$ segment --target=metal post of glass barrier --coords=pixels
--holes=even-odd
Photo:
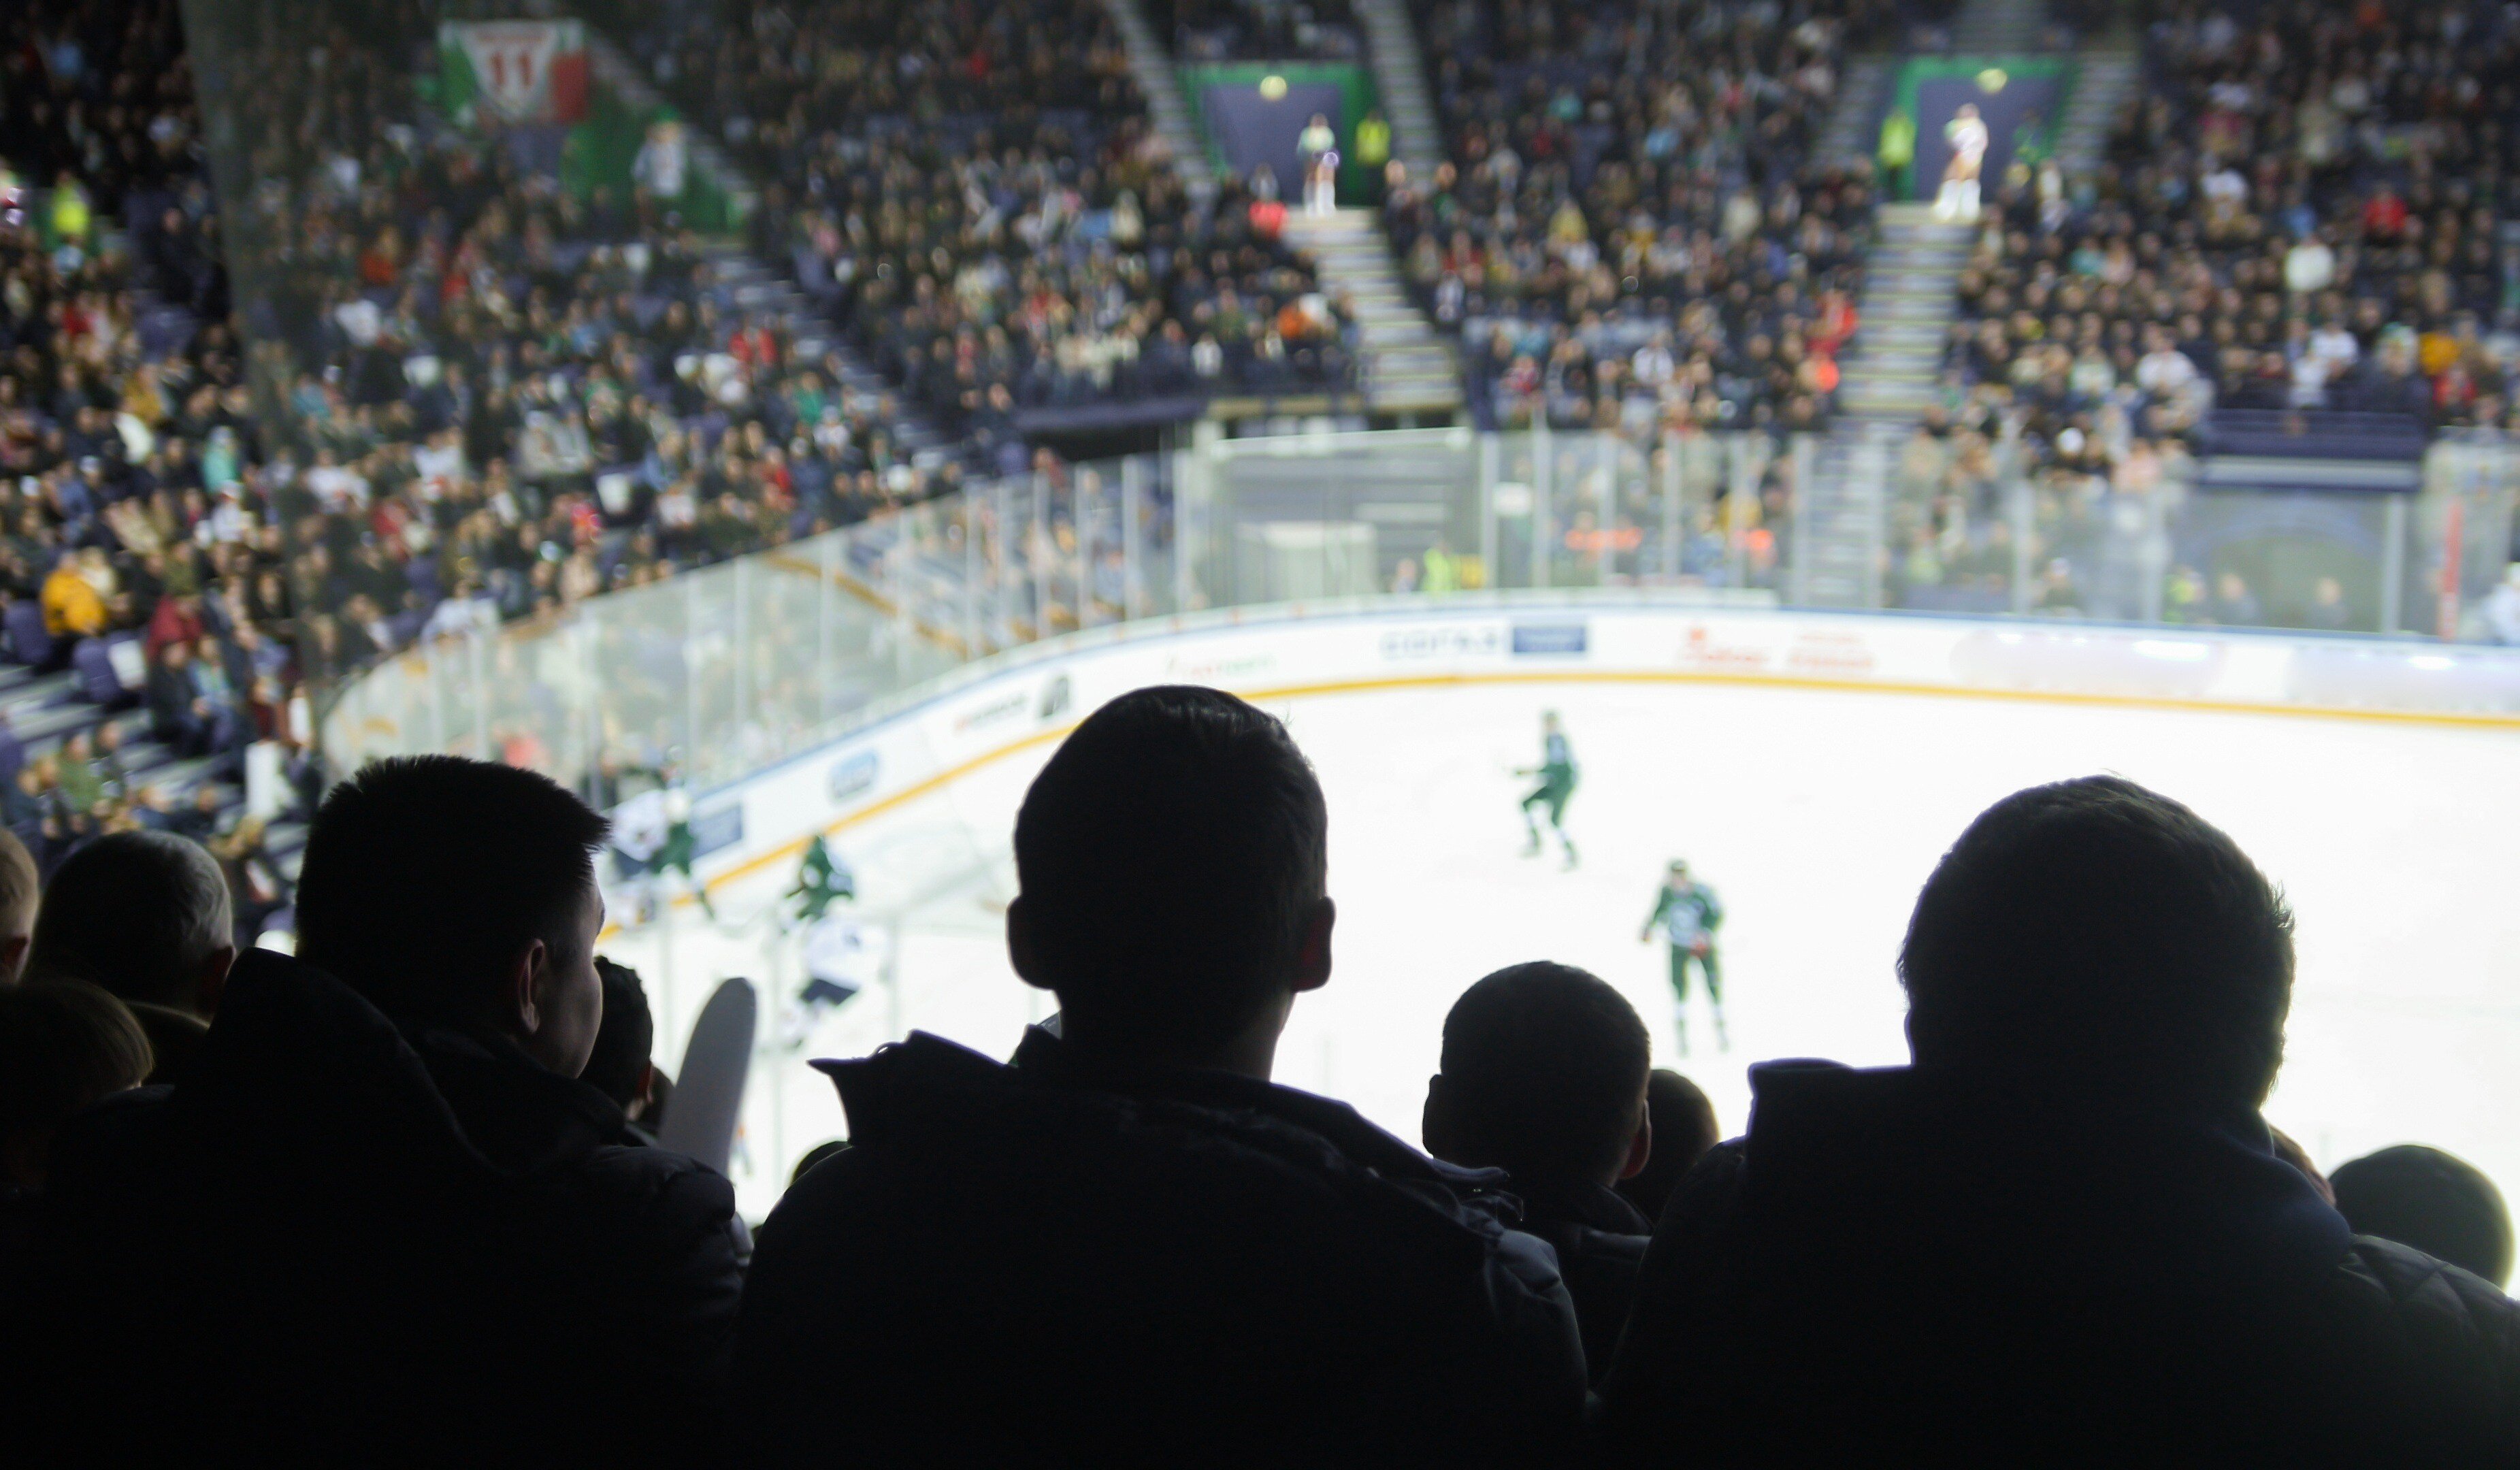
[[[1495,587],[1502,585],[1501,569],[1498,565],[1499,534],[1495,502],[1495,488],[1499,478],[1501,444],[1499,435],[1494,430],[1479,434],[1477,467],[1476,511],[1478,529],[1478,552],[1484,586]]]
[[[2032,493],[2027,478],[2015,472],[2007,486],[2008,505],[2013,537],[2009,606],[2013,615],[2025,615],[2031,610],[2032,601],[2030,584],[2035,527],[2035,516]]]
[[[1009,584],[1013,572],[1013,553],[1010,538],[1013,515],[1012,481],[1002,477],[996,484],[993,540],[995,553],[990,581],[997,632],[996,646],[1003,649],[1015,644]]]
[[[1750,482],[1747,435],[1737,430],[1724,434],[1725,487],[1723,516],[1727,560],[1727,586],[1737,589],[1747,585],[1748,486]]]
[[[964,550],[963,602],[962,615],[964,657],[967,661],[980,656],[977,597],[981,560],[977,486],[967,485],[963,491],[961,515]]]
[[[1052,602],[1051,555],[1055,545],[1049,533],[1049,492],[1046,474],[1036,469],[1031,478],[1030,523],[1023,539],[1032,573],[1033,607],[1032,638],[1037,641],[1050,636],[1050,614]]]
[[[1087,628],[1093,624],[1092,566],[1096,542],[1093,506],[1088,491],[1089,482],[1100,478],[1091,465],[1079,465],[1072,468],[1069,490],[1071,522],[1075,547],[1071,579],[1076,628]]]
[[[2404,577],[2408,532],[2408,494],[2389,492],[2384,497],[2384,541],[2380,572],[2378,631],[2386,636],[2401,632],[2403,616]]]
[[[1172,551],[1174,593],[1173,613],[1178,616],[1192,609],[1194,584],[1193,553],[1197,544],[1193,536],[1192,514],[1209,491],[1208,448],[1205,441],[1206,422],[1193,425],[1191,449],[1178,452],[1174,467],[1172,529]]]
[[[1680,438],[1676,431],[1666,428],[1661,435],[1662,455],[1661,486],[1662,517],[1660,579],[1665,585],[1676,584],[1683,562],[1684,538]]]
[[[678,644],[681,653],[683,678],[685,686],[685,736],[683,744],[683,757],[687,768],[697,759],[699,723],[699,689],[695,667],[695,641],[698,630],[698,602],[700,591],[698,575],[688,575],[681,578],[683,626]]]
[[[815,687],[814,727],[819,733],[832,718],[834,630],[832,601],[837,569],[836,563],[841,534],[831,533],[818,538],[817,557]]]
[[[913,663],[912,644],[917,634],[909,588],[909,572],[914,550],[905,522],[887,556],[893,610],[893,636],[896,687],[907,686]],[[895,515],[906,521],[906,512],[896,512]]]
[[[1140,520],[1142,512],[1144,461],[1142,456],[1130,455],[1123,460],[1121,466],[1121,617],[1126,621],[1143,615],[1141,593],[1143,542]]]
[[[1554,465],[1551,431],[1545,408],[1535,416],[1533,446],[1534,471],[1529,519],[1530,531],[1529,541],[1530,586],[1536,590],[1549,587],[1549,527],[1553,495]]]
[[[491,747],[487,723],[488,705],[486,694],[488,684],[485,667],[487,636],[478,626],[467,630],[468,669],[472,690],[473,757],[484,761],[498,758]]]
[[[2140,583],[2139,616],[2144,623],[2158,624],[2163,621],[2169,556],[2169,540],[2167,526],[2167,500],[2171,486],[2166,477],[2158,479],[2144,491],[2144,542],[2138,560]]]
[[[1618,516],[1618,455],[1622,445],[1620,436],[1614,432],[1598,431],[1596,438],[1594,544],[1590,547],[1594,586],[1609,585],[1615,566],[1615,527]]]
[[[1789,536],[1791,564],[1786,568],[1784,580],[1789,591],[1788,601],[1791,605],[1808,606],[1812,605],[1811,575],[1813,557],[1811,546],[1811,516],[1805,497],[1809,485],[1802,475],[1803,460],[1798,454]],[[1840,487],[1840,496],[1845,495],[1845,487]],[[1798,451],[1803,442],[1797,438]]]
[[[743,733],[752,709],[750,676],[750,577],[752,558],[749,555],[734,558],[732,583],[735,605],[733,624],[734,649],[733,688],[733,719],[730,730],[740,751],[743,750]]]

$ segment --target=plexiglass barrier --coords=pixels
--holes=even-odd
[[[542,770],[601,802],[618,793],[617,774],[671,769],[703,790],[836,737],[929,680],[970,660],[1063,632],[1179,612],[1400,592],[1702,587],[1741,601],[2105,620],[2317,628],[2496,641],[2505,580],[2519,460],[2499,441],[2437,444],[2411,492],[2281,501],[2243,487],[2206,485],[2179,459],[2114,477],[2020,472],[2002,447],[1925,474],[1922,454],[1835,463],[1811,439],[1757,434],[1662,436],[1436,429],[1200,441],[1185,452],[1090,463],[981,483],[844,530],[578,603],[545,620],[465,635],[410,650],[337,692],[324,729],[338,770],[382,755],[434,749],[481,755]]]

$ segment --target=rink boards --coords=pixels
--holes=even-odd
[[[2129,628],[1731,609],[1680,602],[1610,602],[1540,595],[1444,604],[1418,598],[1290,605],[1140,623],[1067,636],[976,664],[878,715],[859,733],[702,798],[695,825],[724,834],[701,868],[714,883],[795,859],[812,833],[838,833],[1000,758],[1058,737],[1098,705],[1129,690],[1166,682],[1211,685],[1259,700],[1436,686],[1621,682],[1854,690],[2137,708],[2228,711],[2520,731],[2520,650],[2162,628]]]

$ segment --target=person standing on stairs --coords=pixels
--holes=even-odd
[[[1914,117],[1906,109],[1894,106],[1882,122],[1876,156],[1883,186],[1883,199],[1903,202],[1911,197],[1912,171],[1915,154],[1916,124]]]
[[[1975,223],[1980,211],[1980,175],[1992,136],[1974,104],[1962,104],[1943,131],[1951,152],[1933,212],[1938,220]]]
[[[1297,149],[1304,175],[1304,209],[1309,216],[1328,216],[1336,211],[1335,186],[1339,156],[1336,150],[1336,135],[1325,114],[1316,112],[1297,138]]]

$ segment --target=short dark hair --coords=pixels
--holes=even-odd
[[[152,1002],[191,1013],[199,1004],[203,966],[215,951],[235,946],[231,898],[217,861],[194,841],[165,832],[132,831],[100,835],[65,860],[45,892],[30,946],[28,972],[64,975],[96,983],[125,1001]]]
[[[2390,1147],[2340,1166],[2329,1177],[2337,1208],[2356,1231],[2410,1246],[2500,1285],[2509,1277],[2514,1259],[2513,1231],[2504,1200],[2490,1179],[2467,1162],[2435,1147],[2410,1144]]]
[[[153,1068],[152,1048],[141,1028],[121,1002],[100,988],[76,980],[39,980],[0,989],[0,1139],[24,1130],[54,1128],[83,1107],[112,1093],[140,1085]]]
[[[2293,973],[2292,918],[2276,890],[2230,838],[2184,806],[2120,777],[2092,777],[2016,791],[1984,812],[1945,855],[1918,897],[1898,964],[1910,1001],[1909,1032],[1918,1067],[1951,1076],[2002,1077],[2011,1085],[2056,1095],[2099,1096],[2110,1091],[2171,1110],[2256,1108],[2271,1088],[2279,1064]]]
[[[1327,809],[1315,775],[1280,721],[1237,697],[1211,689],[1170,685],[1141,690],[1103,705],[1069,735],[1030,787],[1016,820],[1013,844],[1030,951],[1030,979],[1057,991],[1063,1007],[1093,1014],[1103,1031],[1143,1045],[1213,1046],[1239,1031],[1285,983],[1299,954],[1312,903],[1324,895],[1327,881]]]
[[[370,764],[331,791],[314,817],[304,851],[296,907],[298,958],[332,973],[387,1008],[464,1009],[532,939],[556,942],[594,879],[592,857],[608,837],[608,823],[562,786],[531,771],[445,755],[397,757]]]
[[[632,969],[599,958],[595,964],[603,994],[603,1016],[589,1058],[578,1078],[626,1109],[636,1103],[652,1060],[653,1038],[652,1013],[640,977]]]
[[[1612,987],[1584,969],[1536,960],[1501,969],[1477,981],[1459,999],[1444,1021],[1441,1069],[1454,1125],[1480,1153],[1517,1175],[1587,1176],[1617,1167],[1634,1139],[1649,1070],[1649,1034],[1632,1004]]]
[[[1711,1101],[1693,1082],[1673,1070],[1657,1068],[1647,1079],[1647,1114],[1653,1129],[1651,1151],[1645,1169],[1616,1186],[1650,1221],[1659,1220],[1672,1190],[1701,1157],[1722,1138]]]

